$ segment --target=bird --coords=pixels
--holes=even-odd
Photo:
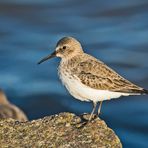
[[[54,57],[58,57],[61,58],[60,63],[58,67],[58,71],[59,77],[64,85],[72,96],[77,99],[83,101],[87,101],[92,102],[93,106],[89,119],[89,121],[91,121],[97,105],[99,101],[100,103],[97,113],[98,117],[101,111],[102,103],[103,101],[118,98],[122,96],[137,95],[148,94],[148,90],[145,89],[136,85],[124,78],[100,60],[84,52],[84,51],[80,42],[76,39],[72,37],[62,37],[57,43],[54,52],[39,61],[38,64],[40,64]]]
[[[24,112],[19,108],[13,104],[9,102],[3,90],[1,88],[0,91],[0,119],[4,119],[9,118],[16,119],[18,121],[23,122],[28,121],[28,119]]]

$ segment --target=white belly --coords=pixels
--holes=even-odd
[[[123,96],[127,96],[131,94],[122,93],[118,92],[114,92],[106,90],[99,90],[91,88],[81,83],[78,79],[73,79],[75,78],[70,79],[68,76],[68,74],[64,74],[60,73],[60,78],[62,81],[62,82],[68,90],[71,95],[77,99],[81,100],[82,101],[92,101],[96,102],[105,100],[109,100],[113,98],[117,98],[123,95]]]

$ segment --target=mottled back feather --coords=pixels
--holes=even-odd
[[[74,59],[70,61],[79,61],[77,65],[73,66],[72,70],[74,75],[85,85],[92,88],[102,90],[107,90],[115,92],[130,93],[144,93],[144,92],[143,88],[139,87],[125,79],[110,68],[102,62],[91,56],[87,54],[83,54],[83,55],[72,58]]]

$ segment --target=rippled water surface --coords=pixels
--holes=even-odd
[[[92,107],[91,103],[81,102],[71,97],[59,81],[57,73],[57,67],[60,59],[54,59],[39,66],[36,64],[40,59],[42,57],[52,52],[54,49],[56,43],[62,36],[72,36],[77,38],[82,44],[85,51],[100,59],[128,79],[137,84],[146,88],[148,88],[148,0],[126,0],[122,1],[114,0],[99,1],[95,0],[91,1],[87,0],[83,1],[75,0],[56,0],[52,1],[42,0],[12,0],[1,0],[0,3],[0,87],[5,90],[10,100],[22,108],[27,114],[30,119],[34,119],[53,114],[66,111],[73,112],[77,114],[91,111]],[[115,130],[115,131],[120,138],[125,148],[148,148],[148,96],[132,96],[128,97],[104,102],[102,112],[101,118],[107,122],[108,126]]]

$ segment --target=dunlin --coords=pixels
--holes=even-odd
[[[15,119],[19,121],[26,121],[28,120],[26,116],[23,111],[16,106],[12,104],[8,101],[6,96],[2,90],[0,90],[0,118],[11,118]]]
[[[38,64],[39,64],[45,61],[54,57],[60,57],[61,59],[58,69],[59,76],[62,82],[68,90],[71,95],[77,99],[81,100],[82,101],[92,101],[93,103],[93,109],[90,116],[89,120],[91,120],[93,115],[96,108],[97,103],[100,102],[99,108],[98,111],[98,116],[100,113],[101,109],[102,101],[120,97],[121,96],[137,95],[144,94],[148,94],[148,90],[147,90],[136,85],[125,79],[101,61],[88,54],[84,53],[84,52],[81,45],[79,41],[74,38],[70,37],[65,37],[60,40],[57,43],[55,51],[50,55],[42,59]]]

